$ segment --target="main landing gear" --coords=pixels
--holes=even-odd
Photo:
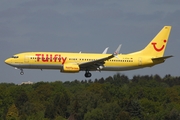
[[[85,77],[89,78],[90,77],[93,75],[88,71],[85,72]]]

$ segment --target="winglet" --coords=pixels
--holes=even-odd
[[[105,49],[102,53],[102,54],[106,54],[108,50],[109,47],[105,48]]]
[[[121,43],[113,54],[115,56],[117,56],[119,54],[121,46]]]

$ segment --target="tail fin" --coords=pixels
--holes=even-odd
[[[131,54],[138,54],[147,56],[162,57],[164,54],[166,48],[167,42],[168,44],[168,39],[170,34],[171,28],[171,26],[164,26],[162,29],[153,39],[153,40],[142,50]]]

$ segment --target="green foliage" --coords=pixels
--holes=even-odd
[[[131,80],[126,76],[122,74],[115,74],[114,76],[110,76],[106,78],[102,78],[93,80],[78,80],[62,82],[58,81],[54,82],[39,82],[32,85],[19,85],[3,83],[0,84],[0,119],[5,120],[32,120],[36,119],[41,120],[63,120],[67,119],[86,120],[90,120],[94,119],[99,120],[145,120],[152,120],[161,119],[165,120],[174,119],[180,119],[180,77],[175,77],[168,75],[161,77],[157,75],[134,76],[132,80]]]
[[[47,106],[45,110],[44,116],[45,118],[54,119],[56,117],[55,110],[54,106],[52,105],[47,105]]]
[[[97,108],[94,109],[86,113],[84,117],[84,120],[96,120],[94,119],[98,120],[102,120],[103,118],[103,114],[101,109]]]
[[[16,108],[15,104],[11,104],[13,105],[10,107],[9,107],[6,117],[7,120],[14,120],[18,119],[19,114],[18,111],[17,106]]]

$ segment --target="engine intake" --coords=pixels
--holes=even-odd
[[[75,64],[64,64],[63,67],[60,72],[67,73],[76,73],[80,71],[79,65]]]

